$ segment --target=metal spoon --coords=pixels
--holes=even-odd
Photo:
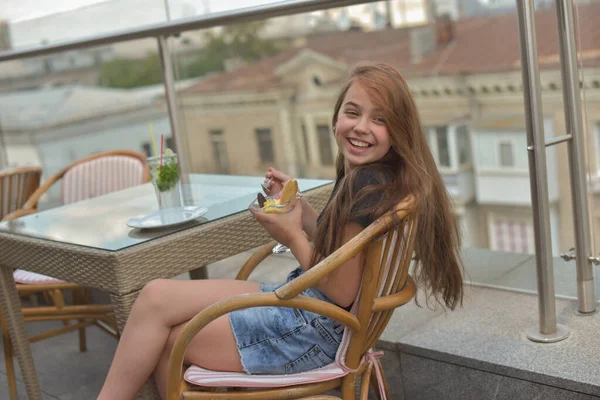
[[[261,186],[265,194],[269,194],[270,190],[268,187],[271,184],[272,180],[273,179],[268,179],[268,180],[261,183]]]

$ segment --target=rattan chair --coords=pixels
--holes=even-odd
[[[19,207],[13,207],[3,220],[12,220],[21,216],[37,212],[37,204],[40,199],[54,184],[59,183],[62,203],[67,204],[87,199],[147,182],[151,179],[145,157],[142,153],[125,150],[117,150],[95,154],[73,163],[49,178],[43,185],[39,187],[39,168],[35,188],[19,198],[25,198]],[[29,342],[34,342],[76,330],[79,330],[79,345],[81,353],[87,350],[86,327],[96,325],[111,335],[117,338],[117,327],[110,305],[90,304],[90,289],[81,285],[69,283],[43,275],[17,269],[13,274],[17,285],[17,289],[20,296],[39,294],[45,298],[48,305],[22,308],[25,322],[58,320],[63,321],[64,326],[50,330],[29,338]],[[5,360],[11,400],[17,398],[16,383],[13,362],[13,354],[4,319],[2,318]],[[65,301],[64,291],[70,291],[73,299],[72,305],[68,305]],[[14,191],[17,186],[13,183],[10,187]],[[0,195],[3,187],[0,182]],[[73,319],[78,322],[72,324]]]
[[[26,202],[39,186],[41,177],[41,168],[37,167],[23,167],[0,171],[0,220],[16,212],[23,207]],[[14,367],[12,359],[12,347],[1,309],[0,310],[0,318],[1,324],[6,367],[8,379],[9,393],[11,399],[16,399],[17,393]]]
[[[17,168],[0,171],[0,220],[23,208],[27,201],[38,188],[40,184],[41,174],[41,168],[37,167],[21,167]],[[34,208],[38,205],[33,204]]]
[[[379,389],[380,397],[390,398],[379,358],[383,353],[374,353],[372,349],[391,318],[394,309],[407,303],[414,297],[416,286],[408,272],[413,253],[417,218],[413,210],[413,198],[409,196],[392,211],[379,218],[355,237],[307,272],[271,293],[259,293],[230,297],[203,310],[186,325],[174,344],[170,359],[167,392],[167,400],[192,399],[258,399],[262,400],[312,398],[333,398],[318,395],[335,388],[340,388],[344,400],[354,399],[356,378],[361,377],[360,399],[367,399],[370,384]],[[343,337],[334,363],[319,369],[298,374],[274,376],[211,371],[192,365],[183,373],[183,363],[186,346],[199,331],[213,320],[235,310],[259,306],[292,307],[311,311],[331,318],[345,325]],[[299,295],[306,289],[315,286],[322,278],[366,248],[366,258],[361,288],[350,312],[333,304]],[[239,272],[237,279],[246,280],[257,264],[270,255],[274,242],[263,247],[250,258]],[[401,221],[399,225],[394,225],[394,212]]]

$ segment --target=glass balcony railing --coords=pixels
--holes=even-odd
[[[103,40],[82,48],[73,47],[43,55],[0,62],[0,140],[4,168],[27,164],[42,165],[45,178],[69,163],[93,153],[122,147],[151,154],[149,124],[166,137],[166,146],[187,150],[190,172],[261,176],[270,165],[301,178],[334,178],[335,143],[331,129],[332,106],[349,66],[364,59],[391,63],[405,75],[418,106],[424,130],[454,204],[456,218],[462,228],[465,259],[473,283],[535,292],[535,247],[526,130],[517,18],[514,1],[468,2],[461,8],[456,2],[423,0],[376,2],[324,9],[315,4],[300,14],[293,9],[269,19],[248,18],[229,24],[205,22],[237,7],[274,5],[268,1],[206,1],[199,3],[168,1],[141,2],[129,0],[104,2],[24,20],[22,16],[0,23],[0,44],[5,50],[88,39],[92,36],[118,34],[152,29],[204,16],[208,19],[187,25],[167,40],[175,78],[175,113],[181,132],[173,136],[159,49],[151,34],[128,41]],[[582,66],[589,190],[595,254],[600,244],[600,124],[599,103],[600,47],[593,23],[600,18],[600,2],[577,1],[579,59]],[[575,267],[558,256],[575,245],[566,144],[547,148],[551,243],[558,296],[576,297]],[[538,1],[536,13],[538,46],[546,139],[566,134],[555,12],[548,2]],[[39,206],[47,208],[59,205],[58,192],[51,192]],[[126,17],[115,22],[114,14]]]

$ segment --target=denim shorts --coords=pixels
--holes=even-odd
[[[307,311],[292,308],[291,307],[257,307],[234,311],[229,314],[229,319],[241,358],[243,369],[250,374],[274,374],[278,375],[298,373],[322,367],[333,362],[342,337],[344,326],[337,322],[326,317]],[[316,288],[308,288],[302,295],[333,303]],[[261,283],[260,292],[272,292],[284,284],[267,284]],[[303,270],[299,267],[288,275],[287,283],[302,274]]]

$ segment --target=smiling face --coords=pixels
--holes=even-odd
[[[366,91],[359,82],[354,82],[347,91],[338,114],[335,129],[335,136],[339,150],[344,155],[346,172],[357,166],[375,162],[387,154],[391,147],[391,141],[386,122],[383,117],[383,111],[374,105]]]

